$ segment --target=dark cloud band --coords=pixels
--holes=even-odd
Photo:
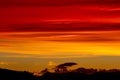
[[[119,6],[120,1],[118,0],[1,0],[0,3],[1,6],[7,6],[5,7],[10,6],[56,6],[71,5],[117,5],[118,4]]]

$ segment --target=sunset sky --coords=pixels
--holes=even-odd
[[[120,59],[120,1],[118,0],[1,0],[0,3],[0,68],[5,68],[18,70],[37,71],[45,68],[46,67],[50,67],[50,68],[55,66],[58,64],[66,62],[77,62],[81,67],[85,67],[90,68],[88,67],[97,68],[103,68],[107,69],[114,68],[120,69],[120,63],[119,65]]]

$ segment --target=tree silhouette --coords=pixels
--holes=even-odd
[[[42,73],[40,74],[44,74],[49,72],[50,71],[46,68],[40,72]]]
[[[77,65],[78,64],[73,62],[70,62],[66,63],[60,64],[55,67],[55,72],[59,73],[62,72],[60,73],[67,72],[68,72],[68,69],[66,68],[73,66],[73,65]]]

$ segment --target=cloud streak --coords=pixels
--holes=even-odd
[[[120,36],[119,38],[120,31],[118,31],[120,30],[116,31],[110,30],[112,31],[87,31],[75,32],[77,31],[73,32],[23,32],[25,33],[21,32],[16,32],[10,33],[12,32],[5,33],[7,32],[0,34],[1,41],[0,39],[1,46],[2,45],[6,44],[7,43],[11,44],[16,43],[27,43],[32,40],[39,41],[52,41],[65,42],[63,41],[70,42],[101,42],[105,41],[106,42],[110,41],[112,42],[116,41],[120,41]],[[4,44],[2,44],[3,42]],[[27,40],[29,41],[26,41]]]
[[[1,26],[1,27],[0,31],[3,32],[32,32],[47,31],[105,31],[116,30],[120,30],[120,26],[119,28],[120,24],[119,23],[115,23],[99,22],[100,23],[96,22],[98,23],[94,22],[73,22],[67,21],[69,22],[65,21],[61,22],[62,21],[58,22],[57,21],[55,22],[44,22],[37,24],[22,24],[7,26]]]

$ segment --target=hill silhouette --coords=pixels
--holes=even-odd
[[[17,71],[5,69],[0,69],[0,80],[36,80],[36,79],[35,75],[34,77],[32,73],[25,71]]]
[[[42,75],[41,76],[37,76],[32,73],[25,71],[17,71],[5,69],[0,68],[0,80],[120,80],[120,70],[116,69],[112,69],[108,70],[103,69],[99,70],[91,68],[89,69],[83,68],[79,68],[71,70],[68,70],[67,67],[64,66],[68,65],[69,67],[73,65],[71,64],[75,65],[77,63],[63,63],[65,64],[61,64],[57,66],[56,67],[57,67],[62,65],[63,67],[63,69],[67,68],[65,69],[67,70],[62,70],[56,71],[56,68],[55,68],[54,72],[50,72],[46,67],[46,69],[41,71]],[[60,68],[61,70],[61,67]]]

